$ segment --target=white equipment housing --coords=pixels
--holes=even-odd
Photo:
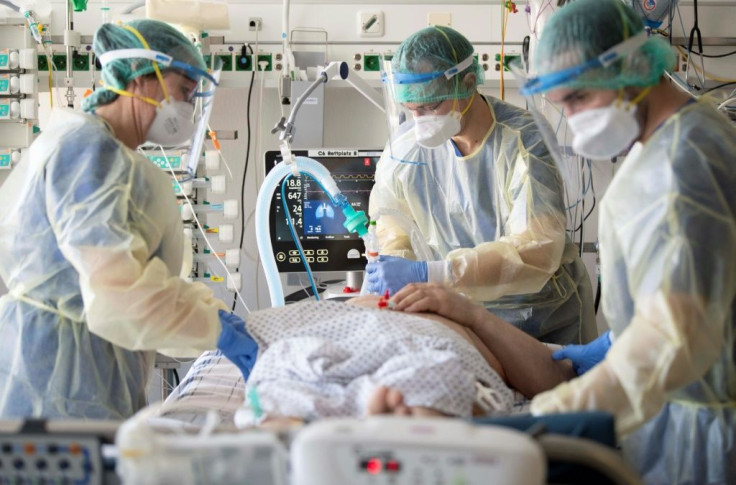
[[[333,485],[430,484],[441,483],[470,485],[496,483],[540,485],[546,482],[546,459],[541,447],[533,438],[523,433],[500,427],[473,425],[463,420],[444,418],[407,418],[380,416],[364,420],[350,419],[326,420],[312,424],[297,435],[291,447],[292,471],[292,485]]]

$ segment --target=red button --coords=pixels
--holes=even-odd
[[[373,474],[374,475],[380,473],[382,469],[382,461],[376,458],[372,458],[367,461],[366,466],[366,470],[369,474]]]

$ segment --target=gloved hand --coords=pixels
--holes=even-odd
[[[610,329],[590,343],[583,345],[569,345],[553,353],[552,358],[555,360],[561,360],[568,359],[572,361],[574,371],[579,375],[582,375],[603,360],[611,345]]]
[[[369,293],[378,294],[383,295],[387,289],[392,296],[406,285],[413,282],[428,282],[428,267],[426,262],[422,261],[413,261],[399,257],[382,255],[377,262],[369,263],[366,267],[366,277],[367,289]]]
[[[258,350],[258,346],[254,339],[248,334],[245,328],[245,322],[235,314],[227,312],[223,310],[219,310],[219,316],[222,327],[222,331],[218,339],[217,348],[232,362],[239,368],[245,379],[247,381],[251,371],[256,361]]]

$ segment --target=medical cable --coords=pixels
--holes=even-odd
[[[666,71],[665,76],[675,83],[676,86],[682,91],[687,94],[691,97],[697,99],[697,97],[692,91],[689,86],[680,77],[676,76],[671,73]],[[710,91],[705,91],[706,94]]]
[[[733,103],[736,101],[736,97],[730,97],[720,104],[717,109],[720,110]]]
[[[716,90],[721,89],[728,86],[736,84],[736,80],[733,81],[727,82],[726,82],[708,89],[703,93],[706,94]]]
[[[596,200],[595,191],[593,183],[592,164],[590,160],[587,160],[589,170],[588,183],[589,181],[588,188],[592,190],[593,197],[593,201],[592,206],[586,215],[582,219],[580,224],[573,232],[573,233],[583,229],[582,228],[583,222],[587,220],[590,216],[594,210],[596,205]],[[587,188],[584,193],[582,202],[584,203],[584,199],[587,192]],[[583,172],[583,180],[584,178],[584,170]]]
[[[533,22],[530,23],[531,13],[531,7],[527,6],[528,11],[527,20],[527,24],[529,28],[529,32],[534,35],[537,40],[539,38],[537,30],[537,26],[539,19],[547,8],[552,8],[551,1],[553,0],[549,0],[544,2],[544,6],[538,11],[536,16],[533,18]]]
[[[265,77],[265,68],[268,64],[268,61],[263,61],[264,67],[262,67],[260,62],[256,62],[254,69],[260,72],[259,101],[259,114],[258,119],[259,121],[263,119],[263,92]],[[260,152],[262,126],[262,123],[258,122],[256,130],[255,149],[254,151],[257,157]],[[261,263],[260,257],[256,261],[256,298],[258,302],[260,300],[259,291],[259,274],[258,270]],[[256,46],[254,58],[257,61],[259,49],[258,44],[258,31],[256,31]]]
[[[731,52],[720,54],[710,54],[698,53],[694,52],[691,54],[697,55],[701,57],[708,58],[722,58],[729,57],[735,55],[736,55],[736,51],[731,51]],[[678,48],[683,48],[687,46],[679,45],[674,46]]]
[[[584,174],[584,167],[583,170],[578,172],[576,175],[575,180],[582,178],[582,182],[579,186],[580,190],[576,191],[578,195],[576,199],[575,203],[571,204],[568,198],[567,205],[568,203],[567,210],[574,224],[577,219],[578,207],[583,203],[588,193],[592,186],[592,172],[589,167],[589,175],[587,185]],[[577,232],[577,229],[572,231]]]
[[[505,100],[504,68],[505,44],[506,28],[508,20],[508,12],[507,1],[501,2],[502,16],[501,34],[500,51],[500,84],[499,88],[500,94],[500,100]]]
[[[251,72],[251,77],[249,85],[246,108],[247,139],[246,146],[246,153],[243,174],[240,189],[241,211],[241,230],[239,247],[242,252],[246,224],[245,209],[245,187],[249,164],[250,157],[251,135],[251,110],[252,94],[255,78],[255,70]],[[238,300],[234,297],[232,307],[232,311],[234,311]],[[254,56],[253,48],[248,44],[245,45],[251,50],[251,56]],[[240,269],[236,267],[236,272]]]
[[[583,216],[585,209],[585,201],[583,200],[582,204],[581,221],[578,227],[580,233],[579,238],[579,242],[578,255],[582,258],[583,254],[584,240],[584,228],[585,216]]]
[[[50,107],[53,108],[53,60],[49,57],[47,60],[47,67],[49,75],[48,81],[49,83],[49,92],[50,100],[49,98]]]
[[[304,280],[300,277],[298,280],[300,287],[300,289],[285,296],[284,299],[286,304],[292,303],[304,300],[312,297],[313,291],[311,287],[304,285]],[[329,284],[335,284],[343,282],[345,280],[330,280],[325,282],[315,279],[318,290],[326,290]]]
[[[721,77],[712,74],[704,69],[701,72],[701,68],[693,64],[693,69],[698,73],[704,76],[704,79],[707,79],[715,81],[726,82],[736,82],[736,79],[721,78]],[[677,50],[684,56],[688,55],[682,47],[676,46]],[[692,53],[697,54],[698,53]]]
[[[232,275],[225,264],[211,244],[205,231],[196,214],[195,209],[193,204],[183,189],[180,182],[176,179],[176,174],[171,167],[163,147],[160,147],[162,152],[163,152],[170,172],[176,182],[181,193],[192,212],[192,216],[207,246],[225,271],[226,275],[232,279]],[[249,308],[245,303],[239,290],[234,287],[233,289],[237,297],[245,309],[247,313],[251,312]]]
[[[290,173],[283,180],[281,186],[281,194],[282,204],[285,212],[287,224],[295,244],[297,248],[308,276],[316,301],[319,301],[318,293],[311,270],[305,255],[300,241],[293,227],[293,221],[286,200],[285,188],[292,176]],[[299,172],[303,175],[307,175],[304,172]]]
[[[569,189],[574,189],[574,193],[576,194],[576,200],[574,204],[570,202],[570,192],[566,186],[564,192],[565,201],[571,222],[574,224],[577,219],[577,208],[581,201],[585,196],[587,192],[587,189],[584,184],[577,187],[569,187]],[[565,118],[564,111],[559,109],[555,104],[549,104],[559,115],[556,128],[554,130],[555,137],[559,140],[560,138],[560,129]],[[563,177],[564,180],[572,179],[576,181],[580,179],[580,174],[577,168],[577,164],[574,165],[576,173],[571,175],[570,177]],[[562,138],[566,143],[568,135],[567,129],[568,127],[566,123]],[[570,171],[567,167],[559,167],[561,170]]]
[[[258,109],[258,116],[257,118],[259,121],[263,119],[263,90],[265,77],[265,73],[261,68],[259,60],[258,62],[259,50],[258,29],[255,33],[255,50],[253,54],[253,62],[254,64],[253,68],[256,73],[260,73],[259,78]],[[255,156],[258,157],[260,152],[261,140],[261,123],[259,122],[256,126],[254,149]],[[265,65],[269,62],[264,61]]]
[[[567,205],[567,209],[571,216],[571,220],[574,224],[577,219],[577,208],[581,201],[584,199],[588,189],[585,187],[585,183],[575,188],[576,199],[574,204],[570,204],[570,195],[566,189],[565,192],[565,202]],[[565,117],[564,111],[559,111],[560,115],[559,119],[557,122],[557,128],[555,128],[555,135],[559,141],[560,128]],[[567,144],[567,124],[565,124],[565,132],[562,138]],[[569,177],[573,180],[579,180],[580,173],[575,173],[573,177]],[[577,172],[577,162],[574,166]],[[572,213],[573,209],[575,212],[574,216]]]
[[[695,23],[691,31],[687,54],[684,52],[686,51],[679,46],[675,46],[682,56],[687,56],[687,66],[689,70],[691,60],[689,55],[694,54],[701,56],[702,73],[703,77],[716,81],[720,81],[726,83],[736,82],[736,80],[721,78],[717,76],[713,76],[705,70],[703,59],[705,57],[711,57],[702,54],[702,42],[700,36],[700,32],[697,19],[697,0],[694,3],[695,19]],[[694,34],[697,34],[699,42],[699,53],[692,52],[692,45],[694,38]],[[684,33],[685,31],[684,24],[679,7],[676,8],[681,28]],[[698,72],[700,72],[699,68],[693,63],[693,68]],[[705,87],[704,80],[703,78],[702,84],[703,90]],[[685,82],[687,83],[687,72],[686,70]],[[709,93],[709,90],[704,91]]]
[[[699,28],[698,15],[698,0],[693,0],[694,19],[694,23],[690,33],[688,45],[688,59],[685,77],[687,82],[691,59],[691,55],[695,38],[697,37],[697,44],[699,53],[703,54],[703,49],[701,32]],[[701,54],[700,58],[702,73],[701,71],[702,78],[700,78],[701,85],[701,89],[705,89],[705,74],[704,59]],[[694,60],[693,62],[693,67],[695,67]]]

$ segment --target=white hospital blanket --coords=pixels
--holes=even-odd
[[[256,389],[264,417],[285,416],[310,420],[331,416],[363,416],[371,396],[378,386],[394,387],[403,392],[405,405],[429,407],[453,416],[471,416],[477,381],[497,391],[503,412],[511,411],[513,398],[511,391],[475,348],[454,331],[439,323],[414,315],[329,302],[307,302],[250,314],[247,319],[247,330],[259,344],[258,359],[246,385],[246,396]],[[238,425],[255,424],[258,420],[252,411],[238,414]]]

